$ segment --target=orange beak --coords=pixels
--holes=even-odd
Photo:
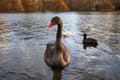
[[[53,24],[55,23],[51,22],[48,28],[50,29],[55,25]]]

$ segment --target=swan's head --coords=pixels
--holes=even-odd
[[[62,24],[62,21],[60,17],[56,16],[51,19],[51,24],[50,22],[49,28],[51,28],[56,25],[61,24]]]
[[[83,36],[86,37],[87,35],[88,34],[84,33]]]

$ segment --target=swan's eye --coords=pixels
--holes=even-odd
[[[49,26],[49,30],[50,29],[55,25],[52,21]]]

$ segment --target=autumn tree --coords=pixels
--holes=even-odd
[[[67,5],[65,4],[64,0],[50,0],[52,1],[47,1],[46,4],[46,9],[48,10],[55,11],[59,11],[57,12],[62,11],[69,11],[69,9]]]
[[[25,11],[37,11],[39,7],[38,6],[38,1],[36,0],[22,0],[22,3],[24,7]]]
[[[12,5],[11,0],[1,0],[0,3],[1,8],[8,10],[7,13],[9,11],[13,11],[12,7],[13,9]]]
[[[115,6],[115,10],[120,10],[120,0],[110,0],[114,5]]]
[[[12,10],[13,8],[14,12],[21,12],[22,11],[23,13],[24,9],[24,8],[21,0],[11,0],[12,6]]]
[[[114,11],[115,8],[113,4],[108,0],[102,0],[99,5],[99,11]]]
[[[48,11],[58,11],[56,12],[65,11],[84,11],[91,10],[106,11],[114,11],[116,8],[116,10],[120,10],[120,0],[0,0],[0,12],[18,12],[22,11],[23,13],[23,11],[27,12],[36,11],[43,11],[41,12]]]
[[[89,5],[88,4],[88,0],[65,0],[66,3],[70,9],[70,10],[77,11],[83,11],[87,9]]]

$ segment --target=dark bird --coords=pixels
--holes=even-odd
[[[53,44],[49,44],[48,42],[46,50],[44,54],[44,58],[47,65],[53,68],[63,68],[69,64],[70,62],[70,53],[69,52],[62,42],[62,24],[63,26],[61,18],[57,16],[55,17],[53,17],[49,26],[49,29],[53,27],[55,25],[59,26],[58,27],[56,37],[56,42]]]
[[[85,32],[83,35],[83,43],[82,41],[83,45],[84,50],[85,49],[90,46],[93,47],[97,47],[98,43],[96,39],[91,38],[87,38],[87,34]]]

